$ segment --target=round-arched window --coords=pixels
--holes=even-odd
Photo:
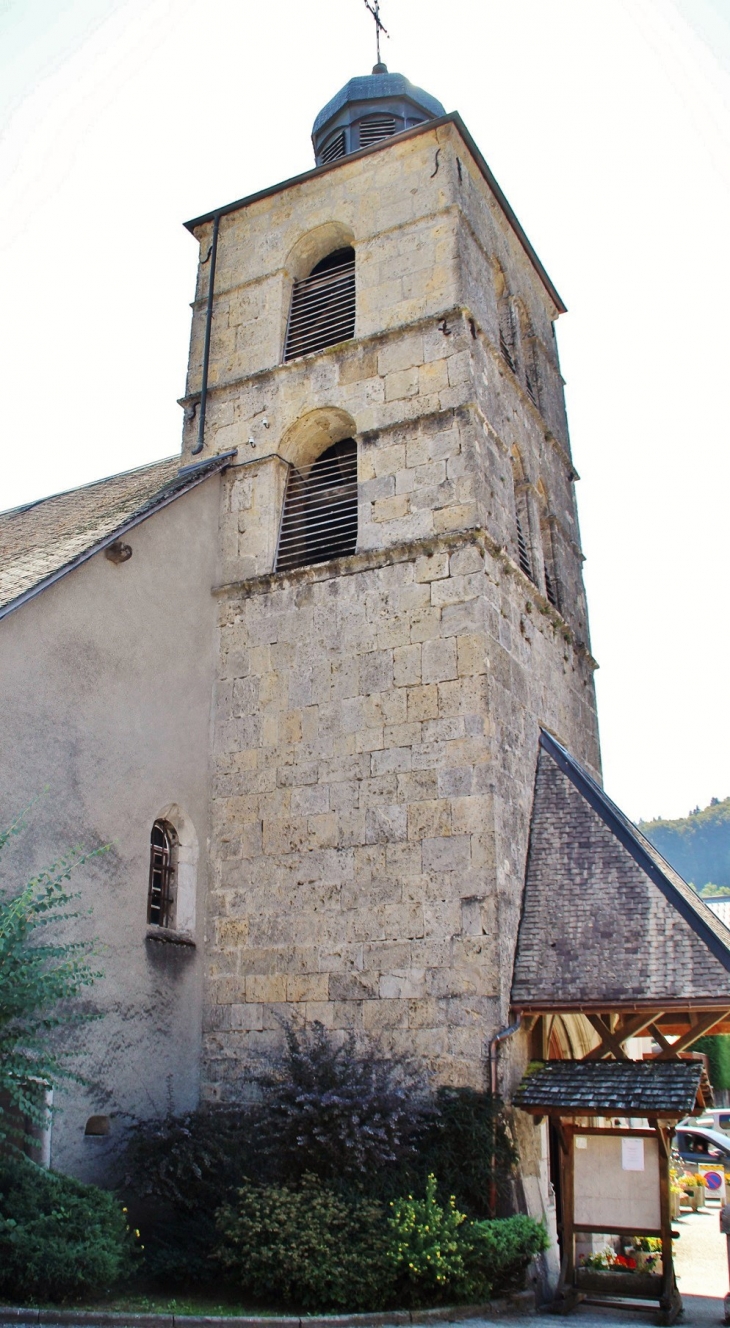
[[[174,925],[175,890],[177,865],[177,835],[173,826],[168,821],[156,820],[153,825],[150,840],[150,861],[147,916],[148,924],[163,927],[170,927]]]

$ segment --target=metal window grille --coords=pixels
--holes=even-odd
[[[396,122],[394,116],[387,114],[377,114],[366,117],[360,121],[359,132],[359,148],[365,148],[394,135],[396,131]]]
[[[323,163],[330,163],[346,155],[345,132],[343,129],[339,134],[335,135],[329,142],[321,154]]]
[[[171,926],[176,870],[174,852],[177,841],[175,832],[169,824],[163,821],[156,821],[153,826],[150,843],[150,863],[147,920],[149,924],[164,927]]]
[[[526,367],[525,374],[525,384],[528,395],[535,406],[539,409],[540,405],[537,376],[534,370]]]
[[[556,585],[549,571],[547,564],[544,567],[544,572],[546,592],[546,596],[550,604],[557,608],[559,607]]]
[[[357,449],[353,439],[346,439],[330,447],[305,471],[290,470],[283,508],[276,567],[278,571],[316,564],[354,553],[357,545]]]
[[[501,300],[498,311],[499,325],[499,347],[503,358],[513,372],[516,372],[515,332],[511,305],[505,300]]]
[[[529,551],[519,514],[516,514],[516,526],[517,538],[518,560],[521,570],[532,580],[532,569]]]
[[[353,337],[355,330],[355,255],[353,249],[345,249],[331,255],[316,267],[308,277],[294,283],[286,338],[284,359],[288,361],[303,355],[320,350]]]

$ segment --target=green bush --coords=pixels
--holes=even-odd
[[[300,1189],[246,1184],[239,1189],[235,1203],[222,1206],[217,1219],[222,1241],[215,1255],[239,1288],[261,1300],[277,1303],[285,1302],[307,1311],[376,1310],[384,1307],[392,1298],[395,1276],[388,1254],[387,1229],[381,1205],[365,1199],[348,1200],[322,1187],[314,1176],[304,1176]]]
[[[122,1208],[111,1194],[57,1173],[47,1171],[19,1155],[0,1159],[0,1292],[8,1298],[63,1301],[77,1299],[88,1294],[103,1293],[132,1269],[134,1239],[129,1232]]]
[[[193,1288],[218,1279],[219,1271],[209,1258],[218,1238],[214,1217],[220,1205],[233,1199],[238,1186],[250,1177],[257,1157],[251,1140],[252,1120],[250,1111],[239,1107],[208,1107],[181,1117],[169,1116],[160,1121],[143,1123],[134,1131],[125,1160],[125,1194],[144,1236],[144,1275],[157,1285]]]
[[[459,1208],[469,1217],[475,1219],[493,1217],[490,1206],[493,1183],[498,1196],[503,1196],[517,1159],[517,1153],[508,1131],[501,1101],[490,1094],[467,1087],[440,1087],[435,1096],[436,1110],[419,1144],[420,1175],[418,1185],[425,1185],[425,1176],[433,1172],[438,1178],[440,1199],[443,1204],[453,1195]]]
[[[465,1268],[466,1286],[470,1299],[483,1300],[492,1292],[498,1294],[523,1288],[527,1267],[534,1256],[547,1248],[549,1243],[544,1225],[525,1215],[516,1215],[508,1218],[467,1223],[461,1228],[462,1254]]]
[[[399,1300],[415,1305],[462,1298],[467,1290],[467,1277],[460,1229],[467,1219],[456,1208],[453,1196],[444,1208],[436,1199],[437,1183],[435,1176],[429,1175],[427,1182],[425,1199],[415,1199],[411,1196],[391,1204],[392,1214],[389,1221],[389,1257],[397,1279]]]
[[[709,1066],[709,1075],[713,1088],[720,1090],[730,1089],[730,1035],[724,1034],[703,1036],[694,1043],[692,1050],[702,1052],[708,1056]]]

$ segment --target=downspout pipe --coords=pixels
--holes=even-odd
[[[520,1011],[515,1022],[495,1034],[488,1044],[488,1057],[490,1076],[490,1089],[493,1096],[497,1095],[498,1088],[497,1061],[497,1052],[499,1044],[518,1032],[522,1023],[522,1015]]]
[[[488,1045],[488,1055],[490,1083],[490,1088],[493,1101],[493,1128],[489,1206],[492,1217],[496,1217],[497,1201],[496,1167],[497,1139],[497,1120],[494,1111],[494,1100],[497,1096],[498,1084],[498,1073],[497,1054],[499,1045],[504,1041],[519,1031],[522,1023],[522,1014],[520,1011],[515,1022],[496,1033]]]
[[[214,216],[211,248],[210,253],[210,265],[203,358],[201,395],[199,404],[198,435],[197,442],[190,455],[196,456],[202,452],[205,439],[205,428],[208,381],[215,276],[219,230],[221,213],[217,212]]]

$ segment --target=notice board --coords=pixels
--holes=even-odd
[[[658,1143],[655,1137],[617,1135],[602,1133],[581,1135],[576,1132],[572,1141],[574,1160],[574,1223],[609,1232],[616,1229],[660,1229],[660,1172]]]

